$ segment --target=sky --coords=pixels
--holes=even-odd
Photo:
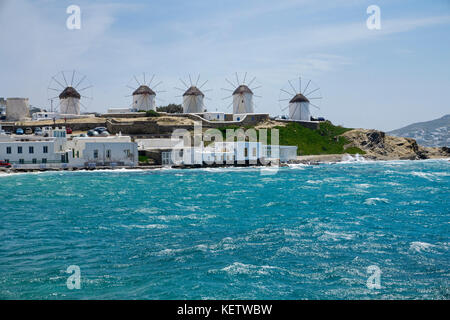
[[[111,107],[128,107],[131,103],[131,87],[137,87],[134,75],[141,83],[145,72],[147,81],[155,74],[154,84],[158,83],[157,106],[183,102],[178,88],[185,88],[180,79],[188,84],[190,75],[194,84],[199,74],[208,98],[205,102],[208,111],[231,112],[229,94],[230,85],[225,79],[236,82],[236,72],[241,82],[247,72],[247,82],[255,77],[255,112],[279,115],[288,113],[280,99],[280,89],[289,87],[288,79],[311,79],[318,88],[322,99],[315,100],[321,109],[312,108],[312,113],[330,120],[335,124],[358,128],[370,128],[388,131],[416,122],[431,120],[450,113],[450,0],[419,1],[415,0],[322,0],[282,0],[272,1],[254,0],[128,1],[0,0],[0,97],[28,97],[32,106],[49,109],[49,99],[55,95],[48,88],[53,77],[63,70],[87,76],[86,81],[94,86],[85,93],[93,99],[83,98],[88,111],[104,112]],[[69,5],[78,5],[81,10],[81,30],[69,30],[65,24],[70,15],[65,12]],[[369,31],[365,21],[370,17],[366,10],[372,4],[380,7],[381,29]]]

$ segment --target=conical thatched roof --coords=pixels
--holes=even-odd
[[[303,94],[299,93],[295,95],[289,102],[289,103],[293,103],[308,102],[308,103],[310,102]]]
[[[60,93],[59,98],[62,99],[71,98],[69,97],[80,99],[81,97],[81,96],[77,91],[76,89],[70,86],[68,86]]]
[[[140,95],[145,94],[152,95],[156,95],[154,91],[147,86],[146,85],[142,85],[136,89],[133,93],[132,95]]]
[[[189,96],[187,95],[196,96],[203,96],[204,98],[204,94],[197,88],[198,87],[192,86],[182,95],[185,96]]]
[[[239,85],[241,86],[237,87],[233,93],[233,95],[238,94],[248,93],[253,94],[253,93],[248,86],[244,85]]]

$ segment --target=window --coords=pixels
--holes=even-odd
[[[109,149],[107,150],[106,151],[106,158],[109,159],[111,158],[111,150]]]
[[[19,159],[19,164],[24,164],[24,159]]]
[[[248,157],[248,149],[249,148],[245,147],[244,152],[244,157]]]
[[[18,146],[17,152],[20,154],[22,154],[23,149],[22,146]]]
[[[131,153],[129,149],[127,149],[123,151],[125,152],[125,153],[128,158],[130,157]]]
[[[35,158],[33,158],[32,161],[33,164],[36,164],[37,163],[37,159]]]
[[[29,146],[29,153],[32,154],[34,153],[34,147],[33,146]]]
[[[93,153],[93,155],[94,159],[98,159],[98,151],[96,148]]]
[[[9,159],[7,159],[3,160],[7,163],[9,163]]]
[[[42,158],[42,163],[44,163],[42,164],[47,163],[47,159],[46,158]]]
[[[9,154],[11,154],[11,147],[7,147],[6,149],[6,153]]]
[[[43,146],[43,153],[48,153],[48,146]]]
[[[171,152],[162,152],[162,164],[164,165],[168,165],[172,163]]]

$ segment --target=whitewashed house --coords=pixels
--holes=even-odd
[[[66,131],[63,127],[62,129],[56,129],[45,132],[49,135],[47,137],[30,135],[0,135],[0,159],[12,164],[13,168],[33,169],[46,168],[54,168],[67,167],[71,159],[70,151],[66,145]]]
[[[203,118],[209,121],[225,121],[225,113],[221,112],[205,112],[201,114],[200,114]]]
[[[106,137],[75,137],[67,143],[70,146],[72,154],[72,159],[70,165],[74,167],[120,166],[134,166],[138,165],[138,150],[137,143],[131,141],[130,136],[108,136]]]

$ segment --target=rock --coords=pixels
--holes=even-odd
[[[342,136],[351,142],[343,148],[356,147],[366,152],[364,156],[365,158],[381,160],[393,160],[397,159],[412,160],[436,158],[444,158],[450,156],[449,148],[445,147],[439,148],[424,147],[417,144],[416,139],[390,136],[381,131],[364,129],[356,129],[345,132]]]

